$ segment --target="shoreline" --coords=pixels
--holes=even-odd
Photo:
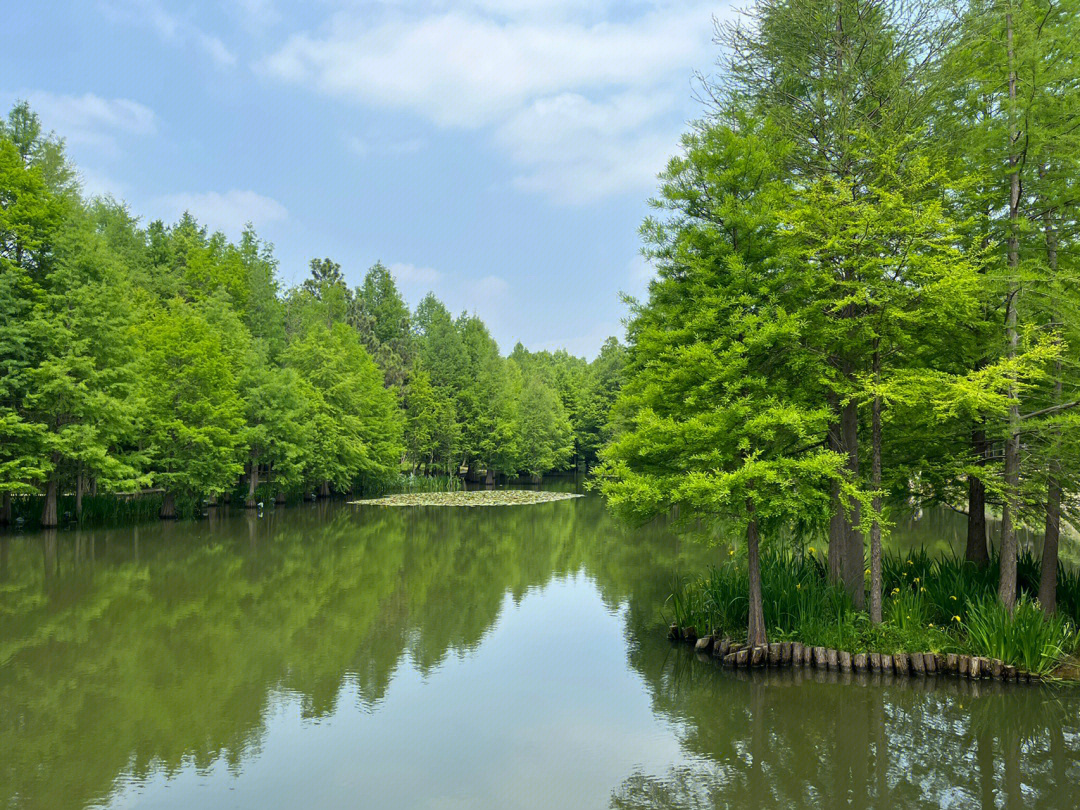
[[[751,647],[726,636],[709,635],[698,637],[694,627],[681,628],[672,624],[667,637],[674,642],[693,644],[695,653],[710,657],[723,667],[731,669],[786,668],[814,669],[835,672],[858,672],[890,674],[900,676],[925,676],[948,675],[971,680],[989,679],[1005,682],[1080,682],[1080,667],[1063,662],[1048,675],[1032,673],[998,659],[959,653],[905,652],[891,654],[874,652],[857,653],[820,646],[810,646],[798,641],[775,642]]]

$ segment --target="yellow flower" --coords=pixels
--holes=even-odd
[[[927,589],[924,587],[920,587],[920,592],[927,592]]]
[[[801,583],[797,583],[797,590],[800,590],[801,592]]]
[[[892,595],[898,595],[900,591],[898,587],[894,587],[893,592],[892,590]]]
[[[729,556],[733,556],[735,552],[734,549],[730,549],[729,552]]]
[[[956,601],[957,599],[958,598],[954,595],[949,596],[950,600]]]
[[[930,628],[933,628],[935,624],[931,623],[929,625]]]
[[[909,559],[908,559],[906,563],[908,565],[913,565],[913,560]]]
[[[816,552],[815,548],[813,546],[809,546],[807,551],[811,554],[815,554]]]
[[[921,580],[921,578],[919,577],[915,577],[913,581],[918,584]]]
[[[953,621],[960,622],[961,620],[960,616],[956,615],[953,616]]]
[[[865,575],[869,576],[871,573],[870,567],[865,570]]]

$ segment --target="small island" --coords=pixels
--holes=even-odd
[[[349,501],[354,505],[390,507],[430,506],[447,507],[483,507],[533,505],[583,497],[579,494],[563,492],[516,490],[479,490],[475,491],[430,492],[396,494],[378,498]]]

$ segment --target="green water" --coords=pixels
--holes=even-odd
[[[1080,803],[1080,691],[935,679],[888,681],[810,673],[730,673],[665,640],[659,608],[675,573],[693,574],[721,553],[680,540],[660,525],[634,530],[619,526],[592,497],[537,506],[478,509],[383,509],[324,502],[257,515],[218,512],[209,520],[108,530],[8,536],[0,539],[0,808],[426,808],[973,807],[1077,807]]]

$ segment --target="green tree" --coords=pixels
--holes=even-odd
[[[137,407],[142,419],[140,426],[154,483],[166,491],[161,517],[174,517],[176,495],[197,496],[222,493],[234,484],[244,468],[238,454],[244,423],[244,405],[237,388],[237,382],[219,334],[194,306],[176,298],[134,328],[140,343],[139,377],[142,383]]]
[[[343,323],[324,324],[318,308],[312,307],[302,332],[294,336],[284,353],[285,364],[299,373],[311,389],[310,410],[305,418],[314,441],[307,455],[306,481],[318,486],[323,495],[330,495],[331,488],[346,492],[361,478],[372,481],[384,480],[396,474],[403,454],[402,435],[402,417],[394,393],[384,387],[381,373],[361,344],[355,330]]]

